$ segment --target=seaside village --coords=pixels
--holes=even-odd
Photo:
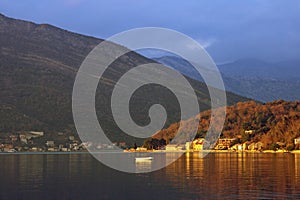
[[[15,134],[10,134],[6,136],[0,138],[0,152],[61,152],[82,151],[86,151],[87,147],[92,147],[89,149],[102,150],[107,150],[122,149],[126,152],[133,152],[150,151],[148,149],[142,146],[137,148],[136,144],[131,148],[124,142],[117,142],[110,144],[94,144],[91,142],[82,143],[72,135],[61,132],[57,133],[57,138],[61,138],[61,140],[46,140],[44,132],[32,131],[25,131]],[[248,141],[241,143],[239,138],[219,138],[216,143],[213,149],[215,151],[233,151],[268,152],[289,152],[284,148],[286,144],[278,142],[273,150],[265,150],[264,146],[262,142],[252,142]],[[182,151],[195,152],[204,150],[205,138],[197,138],[192,141],[188,142],[184,144],[170,144],[162,146],[155,150],[149,149],[152,151]],[[300,137],[294,139],[295,148],[300,146]],[[252,135],[253,130],[246,130],[245,133]]]
[[[87,147],[91,147],[96,150],[113,150],[118,148],[121,149],[126,149],[127,147],[126,142],[118,142],[120,143],[115,142],[111,144],[94,144],[91,142],[82,143],[80,140],[73,135],[69,133],[57,132],[59,133],[54,134],[52,138],[50,138],[41,131],[22,131],[14,134],[11,133],[7,134],[2,134],[0,138],[0,152],[6,152],[10,153],[17,152],[70,152],[83,151],[87,151]]]
[[[47,140],[47,138],[43,132],[35,131],[24,131],[14,134],[10,134],[0,138],[0,152],[24,152],[28,151],[35,152],[43,152],[66,151],[64,152],[71,151],[80,151],[86,149],[84,144],[79,142],[79,140],[75,139],[75,136],[59,132],[57,135],[58,141],[51,140]]]
[[[197,138],[192,141],[188,142],[184,144],[169,144],[158,149],[160,151],[180,151],[195,152],[204,151],[205,149],[209,149],[218,152],[226,151],[227,152],[244,152],[242,151],[249,152],[288,152],[293,150],[293,152],[300,152],[299,148],[300,146],[300,137],[294,139],[294,144],[296,148],[290,150],[286,148],[286,144],[281,142],[277,142],[272,149],[267,149],[262,142],[258,141],[259,142],[250,142],[252,141],[241,142],[241,136],[236,138],[219,138],[213,148],[205,148],[205,138]],[[143,147],[139,147],[135,149],[128,150],[131,151],[147,151],[147,148]],[[251,135],[254,134],[255,130],[245,130],[245,134]]]

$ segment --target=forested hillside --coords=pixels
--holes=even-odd
[[[251,141],[252,142],[262,141],[266,148],[268,148],[272,145],[280,142],[287,146],[294,144],[293,139],[300,136],[300,101],[288,102],[281,100],[273,102],[262,104],[253,101],[245,102],[240,102],[232,106],[228,106],[226,118],[223,130],[221,134],[221,138],[239,138],[241,142]],[[210,117],[211,111],[205,111],[196,116],[199,121],[199,125],[196,137],[205,137],[210,121]],[[173,123],[170,127],[159,132],[153,138],[162,139],[169,141],[177,134],[179,123]],[[184,121],[185,127],[184,131],[187,132],[194,121],[192,118],[191,120]],[[251,134],[245,132],[245,131],[253,130]]]

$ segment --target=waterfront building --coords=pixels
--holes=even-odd
[[[194,140],[193,139],[192,145],[193,151],[199,151],[203,150],[203,146],[205,139],[203,138],[198,138]]]
[[[186,150],[192,150],[192,146],[193,142],[186,142],[185,147]]]
[[[185,147],[185,145],[173,144],[168,144],[166,147],[166,151],[174,151],[183,150]]]
[[[300,137],[294,139],[294,143],[295,145],[300,144]]]
[[[218,141],[216,148],[216,149],[220,150],[224,149],[228,149],[232,146],[233,142],[237,139],[235,138],[219,138]]]

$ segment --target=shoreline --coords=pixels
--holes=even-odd
[[[31,151],[25,152],[0,152],[0,155],[27,155],[25,154],[32,155],[55,155],[62,154],[60,155],[77,154],[98,154],[104,153],[102,154],[113,153],[260,153],[269,153],[276,154],[287,153],[300,154],[300,150],[286,151],[288,150],[280,150],[276,151],[270,150],[259,151],[245,150],[241,151],[223,150],[209,150],[195,151],[177,150],[171,151],[161,150],[157,150],[137,151],[129,151],[123,150],[125,151],[103,151],[95,152],[83,151],[63,152],[59,151],[55,152],[51,151],[35,152],[29,152]]]

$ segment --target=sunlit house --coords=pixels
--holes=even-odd
[[[192,143],[193,152],[194,151],[199,151],[203,150],[203,146],[205,139],[203,138],[199,138],[195,139]]]
[[[216,149],[220,149],[219,150],[223,149],[227,149],[231,147],[233,143],[236,139],[237,138],[219,138],[218,141],[218,145],[217,143]]]
[[[295,145],[300,144],[300,137],[294,139],[294,143]]]

